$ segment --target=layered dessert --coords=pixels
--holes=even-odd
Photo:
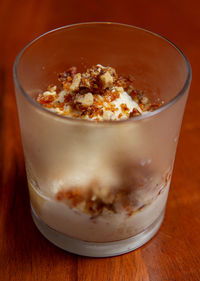
[[[86,130],[80,142],[76,140],[66,140],[66,144],[62,145],[67,149],[63,153],[67,152],[66,158],[60,158],[55,165],[50,160],[49,167],[44,169],[41,173],[41,177],[46,178],[43,182],[31,166],[31,163],[27,163],[27,171],[32,207],[36,214],[50,227],[71,237],[86,241],[101,242],[117,241],[131,237],[141,232],[154,223],[163,211],[167,198],[172,169],[169,167],[161,173],[147,155],[144,149],[140,151],[143,134],[137,126],[134,138],[127,139],[127,128],[120,128],[111,133],[116,135],[115,143],[105,143],[102,135],[94,127],[92,135]],[[118,122],[146,114],[161,106],[162,102],[152,102],[144,92],[134,87],[134,79],[132,75],[125,76],[117,74],[115,69],[109,66],[105,67],[99,64],[88,69],[84,73],[79,73],[76,67],[72,67],[63,73],[59,74],[58,85],[51,85],[36,97],[37,102],[51,112],[67,118],[82,119],[93,122],[112,121]],[[111,129],[104,132],[105,140],[110,135]],[[128,151],[128,147],[132,148],[132,143],[135,143],[135,152]],[[79,127],[71,133],[78,136]]]

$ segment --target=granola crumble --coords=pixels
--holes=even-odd
[[[149,201],[138,207],[132,196],[134,191],[128,186],[124,186],[120,188],[101,188],[96,181],[92,182],[87,188],[77,187],[73,187],[61,190],[56,193],[56,200],[68,205],[70,208],[74,208],[86,214],[90,215],[91,219],[95,218],[103,214],[120,213],[124,210],[128,217],[133,215],[135,213],[140,211],[148,205],[161,194],[168,184],[170,180],[171,176],[171,172],[168,172],[164,177],[164,185],[157,191],[157,195]]]
[[[49,110],[58,114],[74,118],[85,119],[97,121],[108,120],[117,120],[126,119],[152,111],[159,107],[162,104],[152,104],[142,91],[134,88],[134,79],[132,75],[124,76],[118,75],[113,67],[105,67],[99,64],[88,69],[83,73],[78,73],[77,68],[73,66],[64,72],[59,74],[58,78],[60,85],[56,86],[54,85],[50,85],[47,90],[37,96],[36,101]]]

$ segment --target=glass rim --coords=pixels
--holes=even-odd
[[[32,105],[45,114],[49,114],[53,117],[58,118],[63,121],[69,123],[67,122],[72,122],[77,124],[97,126],[104,125],[102,126],[108,125],[130,123],[140,120],[147,119],[153,116],[158,114],[166,109],[178,101],[184,94],[188,88],[190,84],[192,76],[192,72],[190,64],[187,58],[181,50],[171,41],[161,35],[146,29],[132,25],[114,22],[85,22],[81,23],[77,23],[63,26],[53,29],[42,34],[38,36],[34,39],[29,42],[19,53],[16,58],[13,67],[13,74],[15,85],[19,91]],[[90,25],[102,25],[100,24],[106,25],[106,24],[118,26],[123,26],[132,29],[137,29],[151,34],[162,39],[167,42],[179,52],[182,56],[186,64],[187,71],[187,75],[183,86],[179,92],[167,103],[151,112],[146,113],[146,114],[133,117],[123,120],[105,120],[97,122],[89,120],[83,119],[73,118],[61,115],[55,113],[50,111],[41,105],[35,100],[29,96],[23,88],[18,78],[18,74],[17,72],[19,63],[22,56],[26,49],[30,47],[34,42],[47,35],[58,31],[64,29],[75,27]]]

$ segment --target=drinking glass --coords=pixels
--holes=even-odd
[[[51,242],[67,251],[87,256],[102,257],[119,255],[136,249],[151,239],[158,230],[163,220],[181,123],[191,81],[191,69],[188,61],[182,52],[173,44],[166,39],[152,32],[134,26],[105,22],[107,23],[87,23],[71,25],[59,28],[49,32],[35,39],[22,50],[16,60],[14,67],[14,79],[28,183],[33,220],[41,233]],[[119,74],[133,74],[136,88],[142,90],[152,103],[163,102],[162,107],[143,115],[120,121],[111,121],[93,122],[89,120],[82,120],[61,116],[49,111],[36,102],[35,98],[46,89],[48,85],[56,85],[58,74],[73,66],[77,66],[80,73],[95,64],[114,67]]]

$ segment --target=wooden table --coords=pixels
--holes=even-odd
[[[35,280],[50,281],[148,281],[179,281],[200,280],[200,149],[199,141],[200,133],[200,121],[199,117],[200,107],[200,81],[198,68],[200,67],[200,6],[199,1],[155,1],[141,0],[134,3],[130,1],[112,1],[102,0],[97,2],[88,0],[83,1],[73,0],[69,1],[49,0],[38,1],[34,0],[24,1],[1,0],[0,7],[0,139],[0,280],[5,281],[9,280],[16,281]],[[131,24],[149,29],[166,37],[177,44],[184,52],[192,65],[193,75],[193,80],[184,118],[176,159],[165,220],[160,230],[153,240],[134,252],[117,257],[100,259],[80,257],[63,251],[53,246],[38,231],[31,220],[27,187],[24,168],[24,162],[19,129],[12,77],[12,65],[17,54],[24,45],[37,36],[53,28],[68,24],[86,21],[113,21]]]

